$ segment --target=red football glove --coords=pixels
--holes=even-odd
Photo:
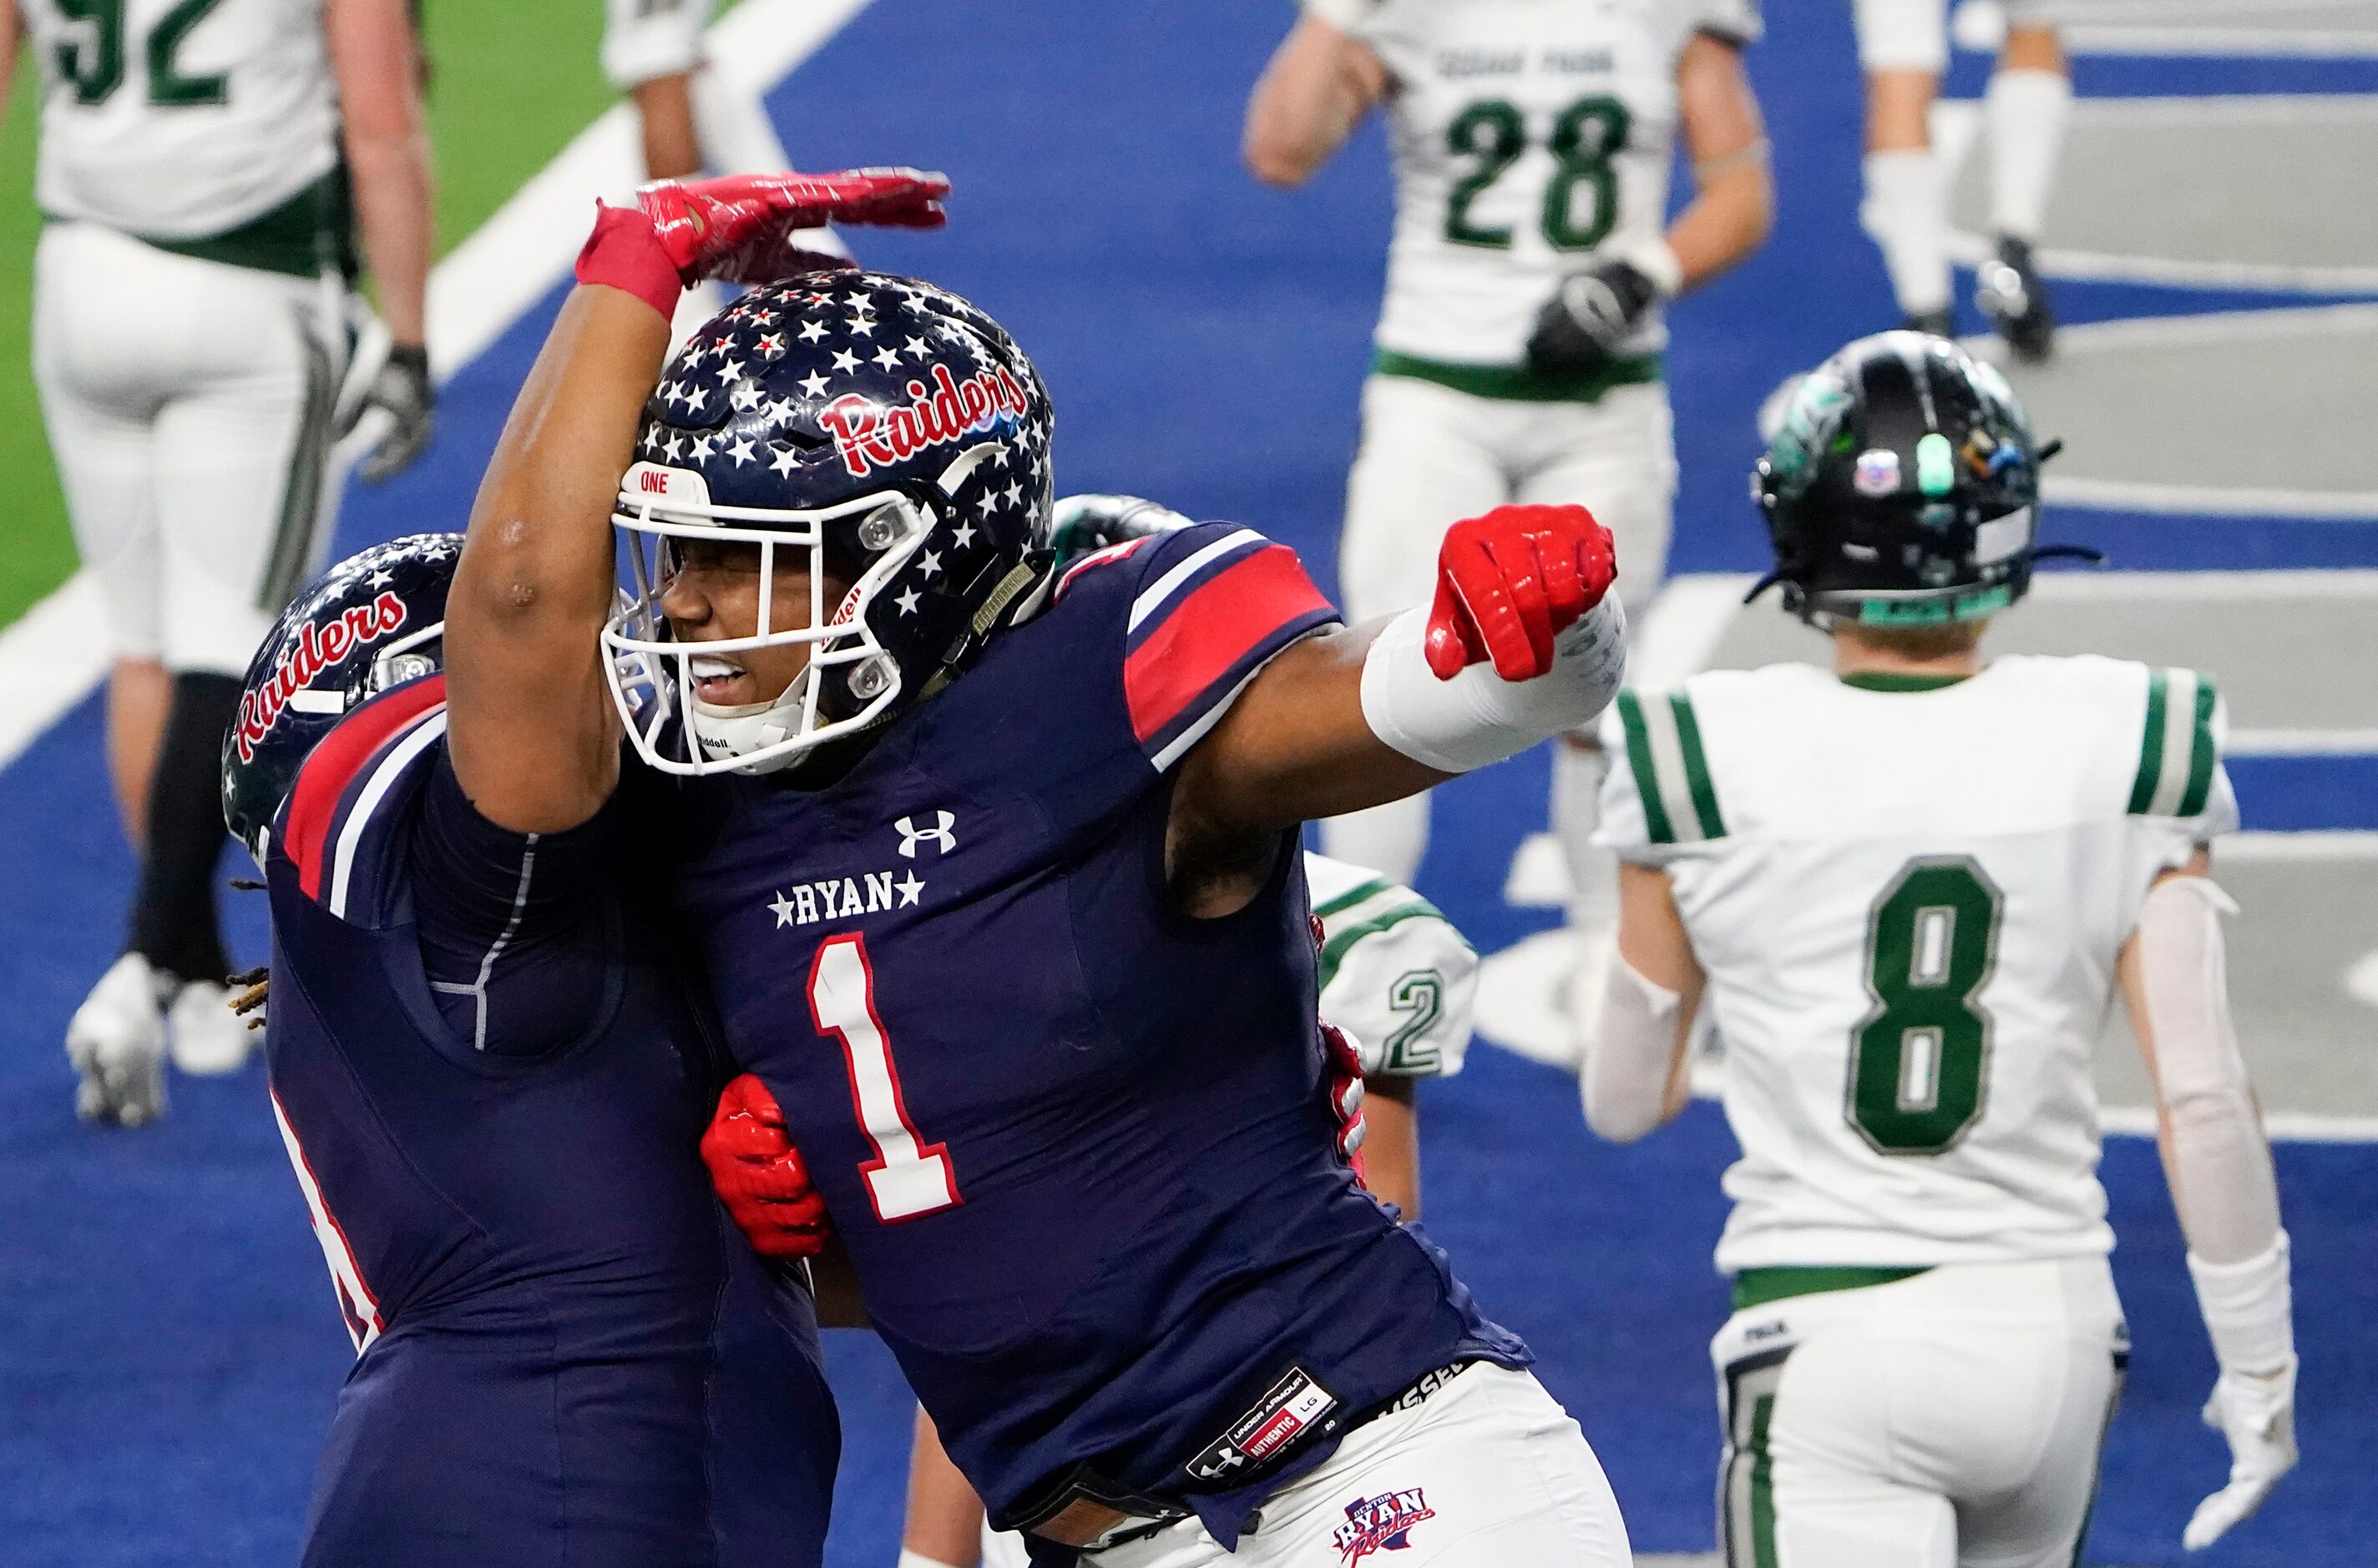
[[[764,283],[816,265],[819,257],[792,243],[791,233],[833,221],[914,228],[937,228],[946,221],[941,200],[951,189],[946,176],[906,168],[869,168],[820,175],[794,174],[725,176],[691,182],[656,181],[638,188],[637,202],[686,286],[710,278],[748,284]]]
[[[746,1073],[733,1080],[722,1093],[715,1116],[700,1145],[715,1191],[734,1220],[761,1255],[772,1258],[808,1258],[822,1252],[833,1228],[823,1201],[814,1190],[800,1153],[790,1142],[780,1107],[759,1078]]]
[[[1359,1179],[1362,1175],[1360,1150],[1368,1131],[1362,1108],[1364,1095],[1363,1066],[1358,1046],[1339,1027],[1323,1020],[1319,1026],[1328,1055],[1327,1085],[1330,1108],[1338,1122],[1337,1146],[1339,1154],[1354,1167]]]
[[[1435,595],[1423,640],[1427,663],[1437,678],[1448,681],[1469,665],[1491,658],[1497,675],[1508,682],[1535,678],[1552,669],[1555,637],[1599,604],[1617,576],[1611,535],[1583,506],[1505,506],[1453,525],[1441,544]]]

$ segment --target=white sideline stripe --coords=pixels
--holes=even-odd
[[[2298,30],[2217,26],[2133,27],[2086,24],[2061,29],[2066,50],[2080,54],[2264,58],[2378,58],[2378,33],[2356,30]]]
[[[2082,280],[2126,281],[2208,289],[2256,290],[2277,293],[2349,293],[2378,289],[2378,266],[2306,265],[2138,256],[2042,246],[2036,252],[2036,263],[2045,276]],[[1948,246],[1952,260],[1969,267],[1995,255],[1994,241],[1971,232],[1952,229]]]
[[[96,577],[80,569],[0,633],[0,768],[9,764],[101,680],[110,660],[102,639],[93,635],[105,612]]]
[[[2032,597],[2044,601],[2085,602],[2103,600],[2175,600],[2213,603],[2378,599],[2378,569],[2288,569],[2269,570],[2144,571],[2064,570],[2043,572],[2035,578]]]
[[[426,308],[434,375],[441,383],[478,356],[567,275],[598,196],[625,194],[637,179],[640,156],[632,115],[623,103],[601,115],[432,269]],[[103,613],[96,581],[79,570],[0,633],[0,769],[4,769],[100,682],[109,663],[106,650],[92,633]],[[709,30],[709,54],[715,66],[746,90],[766,89],[788,74],[869,4],[869,0],[745,0]]]
[[[2040,491],[2045,501],[2062,506],[2178,515],[2249,516],[2343,523],[2378,521],[2378,491],[2308,491],[2255,487],[2229,487],[2050,474],[2044,476]]]
[[[2378,728],[2321,728],[2280,727],[2273,728],[2232,728],[2225,750],[2229,756],[2345,756],[2378,753]]]
[[[2378,1117],[2279,1111],[2264,1113],[2264,1131],[2274,1143],[2378,1143]],[[2152,1106],[2103,1106],[2099,1113],[2100,1131],[2108,1136],[2153,1137],[2156,1130],[2156,1111]]]
[[[2241,832],[2215,840],[2212,850],[2216,863],[2252,863],[2258,864],[2378,860],[2378,830],[2324,830],[2296,832]]]

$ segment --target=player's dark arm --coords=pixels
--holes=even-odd
[[[1214,914],[1272,863],[1279,833],[1309,820],[1357,810],[1406,796],[1589,723],[1614,696],[1625,670],[1625,617],[1608,591],[1615,576],[1608,533],[1581,507],[1507,507],[1452,526],[1441,549],[1435,602],[1355,629],[1318,632],[1293,644],[1266,664],[1215,729],[1184,759],[1173,799],[1169,850],[1176,893],[1193,911]]]
[[[1696,33],[1680,54],[1676,75],[1681,126],[1693,172],[1694,197],[1671,223],[1664,237],[1680,269],[1680,288],[1690,289],[1734,266],[1756,250],[1772,228],[1773,186],[1760,109],[1746,74],[1739,45],[1707,33]]]
[[[1419,1079],[1405,1074],[1375,1073],[1366,1076],[1363,1114],[1368,1132],[1362,1146],[1364,1188],[1382,1200],[1396,1204],[1407,1222],[1422,1219],[1416,1095]]]
[[[422,110],[417,42],[405,0],[330,0],[324,19],[329,54],[337,85],[345,155],[352,174],[357,221],[380,312],[397,346],[419,349],[426,341],[426,290],[432,252],[432,181],[429,150]]]
[[[1388,78],[1384,66],[1368,47],[1325,20],[1307,12],[1278,48],[1249,99],[1243,135],[1243,154],[1251,172],[1265,184],[1284,187],[1299,186],[1327,162],[1387,90]]]
[[[515,832],[555,832],[592,818],[617,784],[619,725],[599,660],[599,633],[613,600],[614,569],[609,519],[642,414],[669,348],[669,319],[636,293],[600,283],[580,286],[570,293],[512,409],[481,486],[448,604],[445,642],[450,749],[457,777],[479,811]]]

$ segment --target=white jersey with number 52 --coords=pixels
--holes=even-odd
[[[330,172],[336,161],[336,108],[324,34],[323,0],[18,0],[43,79],[36,197],[53,217],[86,220],[144,237],[176,240],[213,237],[278,208]]]
[[[1724,1179],[1735,1206],[1717,1255],[1720,1267],[1937,1264],[2108,1251],[2091,1062],[2116,988],[2116,962],[2153,880],[2238,821],[2219,748],[2227,720],[2211,683],[2193,673],[2096,657],[2003,657],[1970,679],[1928,690],[1872,689],[1801,664],[1698,675],[1675,692],[1626,692],[1605,724],[1605,740],[1623,760],[1604,789],[1603,834],[1625,859],[1667,870],[1726,1052],[1725,1109],[1744,1154]]]
[[[1308,0],[1305,7],[1367,44],[1387,68],[1398,197],[1387,293],[1375,340],[1383,350],[1444,363],[1504,366],[1519,364],[1535,317],[1563,277],[1582,268],[1597,251],[1618,251],[1662,234],[1677,112],[1676,61],[1697,30],[1747,42],[1760,30],[1754,0]],[[1651,352],[1665,341],[1657,309],[1648,312],[1628,351]]]

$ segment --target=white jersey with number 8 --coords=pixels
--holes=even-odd
[[[322,0],[18,0],[43,78],[36,197],[52,217],[84,220],[146,238],[186,240],[217,236],[280,207],[330,171],[336,162],[337,114],[324,34]]]
[[[1675,691],[1624,693],[1604,727],[1618,758],[1605,787],[1602,835],[1626,860],[1663,868],[1708,984],[1707,1000],[1726,1051],[1725,1109],[1744,1154],[1724,1179],[1734,1209],[1717,1254],[1720,1267],[1904,1265],[2048,1258],[2108,1251],[2091,1063],[2115,990],[2116,962],[2153,880],[2238,820],[2219,750],[2226,720],[2212,684],[2195,674],[2102,658],[2001,657],[1971,679],[1929,689],[1872,689],[1801,664],[1698,675]]]
[[[1371,47],[1394,78],[1389,105],[1399,194],[1387,294],[1375,341],[1382,350],[1443,363],[1516,365],[1538,313],[1563,277],[1580,269],[1598,252],[1616,253],[1662,235],[1678,111],[1675,72],[1684,45],[1698,30],[1747,42],[1760,30],[1755,0],[1611,0],[1592,6],[1538,0],[1305,0],[1307,8]],[[1651,353],[1665,342],[1658,309],[1647,313],[1627,352]]]

